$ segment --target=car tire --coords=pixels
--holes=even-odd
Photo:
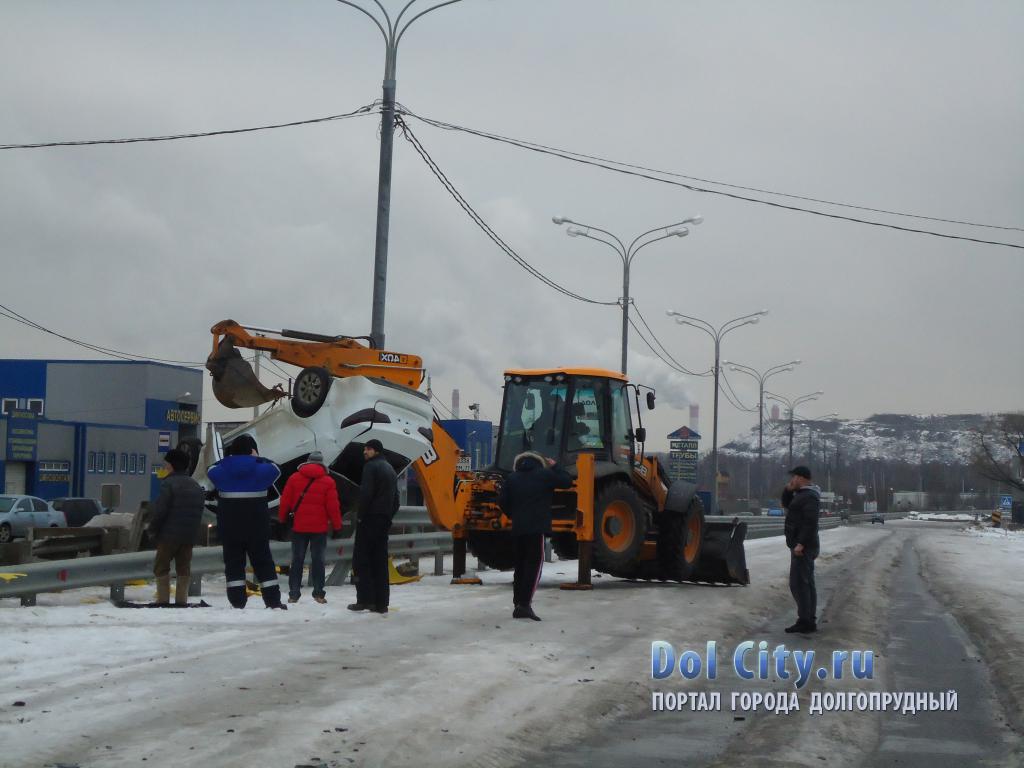
[[[10,543],[13,539],[13,534],[10,524],[4,523],[0,525],[0,544]]]
[[[294,383],[291,401],[293,412],[301,418],[307,418],[318,412],[326,400],[332,381],[331,375],[326,369],[319,367],[309,367],[303,369],[296,378]]]

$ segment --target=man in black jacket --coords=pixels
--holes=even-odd
[[[170,598],[170,562],[174,560],[176,577],[175,604],[183,607],[187,602],[193,546],[204,510],[205,493],[201,486],[188,475],[189,457],[182,450],[172,449],[165,454],[164,461],[170,474],[162,481],[159,494],[153,503],[148,532],[157,545],[154,566],[157,589],[156,603],[168,606]]]
[[[796,466],[790,472],[790,480],[782,494],[782,504],[786,508],[785,529],[786,546],[791,550],[790,579],[790,589],[797,606],[797,622],[784,630],[788,633],[811,633],[817,631],[816,616],[816,590],[814,578],[814,561],[820,550],[818,527],[820,508],[820,488],[812,483],[810,470],[804,466]]]
[[[353,569],[355,573],[357,600],[348,606],[348,610],[359,611],[367,610],[381,614],[387,614],[389,605],[388,536],[392,520],[399,507],[399,495],[397,487],[397,474],[384,455],[382,442],[372,438],[364,446],[364,464],[360,486],[358,515],[353,553]]]
[[[513,462],[514,472],[503,482],[499,497],[499,504],[504,514],[511,519],[515,551],[514,596],[513,618],[541,620],[533,611],[531,604],[541,574],[544,551],[544,537],[551,532],[551,511],[554,489],[571,487],[573,478],[563,470],[555,467],[555,462],[536,453],[527,452],[518,455]]]

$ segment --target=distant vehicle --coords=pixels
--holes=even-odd
[[[71,527],[81,527],[94,517],[105,512],[99,501],[91,498],[77,497],[64,497],[56,499],[51,502],[54,509],[63,513],[66,519],[67,525]]]
[[[870,522],[873,524],[877,522],[884,524],[885,520],[882,514],[878,513],[874,513],[871,518]]]
[[[8,543],[16,537],[26,537],[30,528],[51,527],[66,527],[66,520],[63,514],[55,509],[46,501],[37,497],[20,495],[0,495],[0,543]]]

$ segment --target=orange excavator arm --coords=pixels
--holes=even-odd
[[[212,326],[213,344],[211,360],[223,354],[222,344],[229,339],[229,345],[268,352],[272,359],[305,368],[323,368],[336,377],[362,376],[384,379],[400,386],[416,390],[422,382],[424,375],[422,359],[418,356],[381,350],[373,347],[372,343],[362,343],[362,337],[330,336],[287,330],[279,331],[243,326],[232,320],[224,320]],[[276,338],[263,334],[273,334]]]

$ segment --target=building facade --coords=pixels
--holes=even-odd
[[[0,492],[11,494],[25,493],[49,499],[65,496],[81,496],[101,499],[103,485],[120,485],[120,511],[132,511],[155,494],[158,481],[153,472],[161,466],[163,453],[183,439],[200,437],[203,371],[151,362],[92,361],[0,360]]]

